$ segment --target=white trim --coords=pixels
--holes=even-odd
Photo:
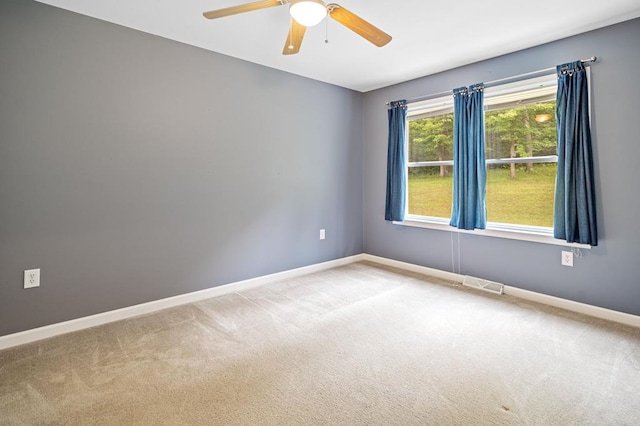
[[[591,245],[575,243],[569,243],[565,241],[554,238],[551,234],[544,232],[535,232],[531,226],[532,230],[518,229],[515,228],[511,229],[507,228],[503,229],[486,229],[464,230],[453,227],[448,224],[448,218],[446,223],[442,222],[426,220],[421,220],[414,218],[409,218],[402,221],[392,221],[394,225],[413,227],[443,231],[465,233],[473,235],[509,239],[553,245],[586,249],[591,249]]]
[[[164,309],[198,301],[263,285],[361,261],[368,261],[413,272],[462,283],[464,276],[459,274],[368,254],[360,254],[246,280],[132,306],[37,328],[3,336],[0,336],[0,350],[45,339],[72,332],[158,311]],[[504,293],[519,298],[627,325],[640,328],[640,316],[624,313],[556,297],[504,285]]]
[[[630,326],[640,328],[640,316],[630,314],[599,307],[544,294],[504,285],[504,293],[521,299],[544,304],[569,311]]]
[[[409,263],[399,261],[391,259],[367,254],[363,254],[363,260],[372,262],[413,272],[431,276],[442,279],[459,282],[463,282],[464,276],[459,274]]]
[[[605,320],[640,328],[640,316],[621,312],[573,301],[557,297],[504,285],[504,294],[510,295],[521,299],[539,303]],[[464,276],[462,275],[389,259],[365,254],[363,259],[385,265],[395,267],[409,271],[425,274],[462,283]]]
[[[218,286],[211,288],[179,295],[136,305],[75,319],[3,336],[0,336],[0,350],[68,333],[158,311],[169,308],[247,289],[324,270],[349,264],[363,260],[364,256],[360,254],[272,274]]]
[[[543,74],[536,77],[525,78],[512,82],[486,86],[484,89],[484,107],[492,106],[511,101],[509,98],[516,94],[518,100],[522,99],[526,100],[536,97],[547,95],[554,99],[557,91],[557,75],[555,67],[549,69]],[[443,115],[452,112],[454,107],[453,90],[452,90],[440,96],[419,101],[407,101],[407,121],[418,119],[426,114],[439,113],[436,115]]]

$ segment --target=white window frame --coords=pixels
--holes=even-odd
[[[572,247],[588,249],[592,246],[585,244],[571,243],[553,238],[553,228],[545,227],[507,224],[492,222],[487,222],[486,229],[464,230],[449,226],[450,218],[445,218],[406,214],[404,221],[392,221],[396,225],[414,227],[484,236],[510,239]],[[550,74],[492,87],[486,87],[484,91],[485,105],[491,105],[491,98],[507,96],[509,95],[539,88],[557,87],[557,78],[555,72]],[[453,109],[453,99],[452,95],[407,104],[407,121],[414,116],[422,114],[428,111]],[[549,162],[557,161],[557,156],[542,158],[536,161]],[[406,179],[407,184],[405,188],[406,194],[406,211],[408,211],[408,179]],[[438,162],[434,161],[429,164],[435,166],[448,162]],[[408,158],[408,142],[405,146],[405,158]],[[488,160],[488,162],[502,162],[506,160]],[[531,162],[531,160],[523,159],[517,159],[521,162]],[[513,162],[512,158],[509,162]]]

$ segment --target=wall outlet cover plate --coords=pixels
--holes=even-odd
[[[24,270],[24,287],[25,289],[29,288],[38,287],[40,286],[40,269],[33,269],[29,270]]]

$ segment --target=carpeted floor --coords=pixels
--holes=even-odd
[[[358,263],[107,325],[0,352],[0,424],[211,425],[519,425],[640,425],[640,330],[502,296],[483,293],[429,277],[406,273],[368,263]]]

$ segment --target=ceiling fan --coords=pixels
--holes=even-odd
[[[321,0],[263,0],[211,11],[203,13],[204,17],[211,19],[277,6],[288,4],[291,17],[291,26],[282,54],[289,55],[298,53],[307,27],[318,25],[327,15],[333,19],[380,48],[390,42],[392,37],[358,16],[339,5],[334,3],[326,4]]]

